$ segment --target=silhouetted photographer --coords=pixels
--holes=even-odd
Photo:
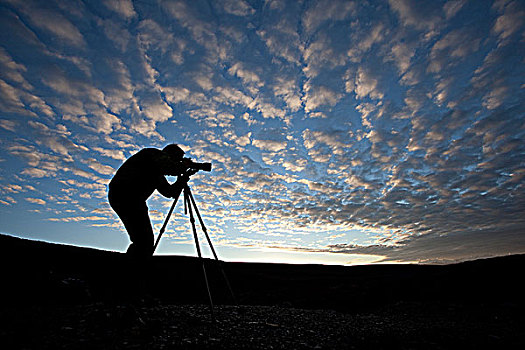
[[[126,252],[133,257],[147,257],[152,255],[154,250],[154,235],[148,212],[146,201],[156,190],[166,198],[178,198],[190,177],[199,170],[211,171],[211,163],[197,163],[188,158],[183,157],[185,152],[176,144],[170,144],[162,149],[148,148],[143,149],[126,160],[117,171],[110,183],[108,197],[110,205],[122,221],[130,237],[131,243]],[[166,179],[166,175],[178,176],[177,182],[170,184]]]

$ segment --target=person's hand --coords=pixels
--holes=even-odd
[[[188,169],[182,174],[178,177],[177,182],[177,183],[181,184],[185,184],[189,181],[190,177],[191,176],[195,174],[198,170],[192,169]]]

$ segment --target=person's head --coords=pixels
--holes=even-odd
[[[172,161],[181,161],[185,153],[177,144],[170,144],[166,146],[165,146],[162,151],[167,155],[169,156]]]

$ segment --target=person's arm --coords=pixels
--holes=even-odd
[[[170,198],[178,198],[185,185],[189,179],[189,176],[185,175],[180,175],[176,182],[170,185],[163,175],[161,181],[159,181],[159,185],[157,188],[158,192],[164,196]]]
[[[171,197],[174,198],[178,198],[183,189],[186,184],[188,180],[188,178],[184,175],[180,176],[179,176],[176,182],[171,185]]]
[[[170,198],[172,198],[172,187],[163,175],[159,175],[156,188],[159,193],[165,197]]]

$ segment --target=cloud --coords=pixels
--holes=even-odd
[[[348,145],[338,140],[341,136],[340,137],[341,132],[335,132],[329,133],[321,131],[312,131],[308,129],[305,129],[302,135],[304,140],[304,144],[306,148],[310,150],[315,148],[318,149],[322,143],[323,144],[329,146],[333,154],[342,154],[342,149],[348,147]]]
[[[0,110],[26,116],[36,116],[37,113],[41,113],[49,117],[54,116],[54,112],[49,105],[39,97],[31,94],[25,91],[15,87],[0,79]]]
[[[99,147],[95,147],[92,149],[98,152],[107,157],[118,160],[125,160],[126,158],[122,150],[106,149]]]
[[[173,34],[167,31],[162,27],[158,23],[151,19],[147,19],[141,21],[138,26],[139,33],[138,37],[139,45],[143,46],[146,50],[151,50],[160,49],[162,53],[166,53],[175,42],[175,38]]]
[[[373,245],[369,246],[347,245],[337,245],[331,246],[326,250],[343,253],[371,254],[384,256],[383,262],[394,261],[416,261],[421,263],[444,264],[454,263],[466,260],[470,260],[508,254],[512,252],[521,253],[521,250],[516,248],[523,245],[523,238],[516,234],[516,228],[503,231],[496,231],[485,230],[476,232],[472,231],[454,234],[439,236],[428,235],[413,237],[397,245]]]
[[[341,21],[351,14],[355,9],[355,3],[341,0],[332,0],[330,1],[314,1],[312,6],[305,12],[302,20],[305,28],[308,32],[312,32],[318,29],[322,24],[328,20],[333,21]]]
[[[48,8],[43,8],[31,1],[9,0],[9,2],[24,12],[24,14],[28,16],[33,24],[38,27],[75,46],[82,47],[86,45],[83,35],[80,32],[77,27],[59,12]]]
[[[223,10],[228,13],[233,15],[240,16],[247,16],[251,15],[255,13],[255,10],[246,2],[242,0],[226,0],[221,3],[222,7],[223,5]]]
[[[361,62],[365,57],[372,47],[381,43],[389,33],[389,29],[382,23],[377,23],[369,27],[357,28],[359,27],[354,28],[352,35],[352,46],[348,49],[347,54],[351,61],[355,63]]]
[[[141,95],[139,102],[141,113],[150,119],[156,122],[162,122],[166,121],[172,117],[173,113],[173,109],[166,103],[162,99],[160,95],[156,93],[147,94],[145,93]]]
[[[277,96],[283,98],[288,108],[293,112],[297,111],[301,108],[302,104],[301,95],[298,87],[296,81],[293,80],[293,78],[289,78],[282,76],[284,77],[277,77],[277,79],[273,88],[276,97]]]
[[[20,173],[34,178],[53,177],[55,174],[52,172],[45,170],[37,168],[26,168]]]
[[[114,44],[121,52],[125,52],[127,49],[129,44],[132,39],[132,37],[128,30],[119,23],[112,20],[106,19],[107,20],[102,19],[98,19],[97,23],[103,30],[108,39],[110,39]]]
[[[33,88],[26,80],[22,75],[28,70],[24,65],[16,63],[4,48],[0,47],[0,65],[2,68],[0,71],[0,77],[9,81],[19,84],[22,88],[26,90],[30,90]]]
[[[390,6],[394,12],[396,12],[404,26],[412,26],[418,29],[430,31],[434,30],[440,22],[442,9],[439,7],[441,3],[430,0],[423,1],[413,0],[389,0]]]
[[[453,17],[464,7],[467,2],[467,0],[450,0],[445,3],[445,4],[443,8],[445,12],[446,16],[446,19],[449,20]]]
[[[333,106],[338,102],[342,95],[326,87],[320,86],[313,88],[308,87],[307,93],[304,98],[305,109],[307,112],[315,110],[319,107],[324,105]]]
[[[64,95],[76,98],[81,98],[87,102],[97,103],[102,106],[105,106],[104,93],[93,85],[82,79],[76,79],[67,74],[63,71],[59,69],[51,69],[43,73],[42,81],[44,84],[51,88],[56,92]]]
[[[245,85],[254,85],[259,87],[263,85],[259,75],[255,72],[245,68],[241,62],[236,62],[227,72],[241,79]]]
[[[282,141],[268,140],[264,140],[254,139],[253,141],[252,139],[252,144],[256,147],[262,150],[267,151],[277,152],[282,150],[286,148],[286,142]]]
[[[503,14],[498,17],[493,27],[493,31],[498,35],[500,40],[503,40],[509,37],[516,32],[522,27],[525,22],[525,8],[519,2],[515,1],[511,1],[499,8],[504,7]]]
[[[104,0],[103,2],[106,7],[115,12],[121,16],[125,19],[131,19],[137,16],[136,12],[135,12],[133,4],[131,0]]]
[[[415,54],[415,50],[405,43],[398,43],[391,47],[391,56],[396,64],[398,68],[400,75],[404,74],[410,67],[412,58]]]
[[[215,63],[219,59],[224,59],[227,55],[226,47],[218,45],[217,38],[213,24],[212,26],[213,21],[205,17],[200,9],[193,7],[182,1],[172,1],[174,2],[163,1],[162,5],[168,12],[172,16],[177,20],[182,27],[188,30],[193,40],[206,49],[208,55],[204,58],[211,63]]]
[[[479,48],[480,42],[481,40],[468,30],[460,29],[459,30],[451,31],[435,43],[431,51],[431,61],[429,65],[428,70],[432,72],[440,72],[444,66],[455,63],[449,58],[461,59],[476,52]]]
[[[27,201],[34,204],[42,205],[46,205],[46,201],[43,200],[38,198],[26,198],[26,202]]]
[[[71,160],[70,152],[74,152],[81,149],[81,147],[75,144],[69,137],[71,134],[64,125],[58,124],[55,129],[52,129],[43,123],[34,121],[31,121],[27,123],[36,132],[39,137],[37,143],[40,143],[46,146],[56,153],[68,157],[65,159]]]
[[[97,159],[91,158],[85,161],[89,168],[94,170],[100,174],[105,175],[111,175],[115,173],[115,169],[114,169],[110,166],[105,165],[101,164]]]
[[[21,100],[17,89],[8,84],[4,81],[0,79],[0,109],[4,111],[17,113],[22,114],[28,114],[28,111],[25,110],[23,102]]]
[[[103,112],[102,110],[97,108],[89,114],[78,116],[68,114],[63,116],[63,120],[72,122],[96,133],[103,134],[111,134],[115,130],[121,129],[121,120],[116,116],[112,114]]]
[[[351,80],[347,80],[345,88],[346,92],[354,92],[358,98],[362,99],[368,97],[375,99],[381,99],[385,96],[379,89],[379,85],[378,80],[363,68],[359,67],[359,68],[355,74],[354,80],[350,75]]]
[[[107,217],[95,216],[76,216],[78,217],[73,217],[53,218],[48,218],[47,220],[55,222],[73,222],[94,221],[107,221]],[[104,226],[108,226],[105,224],[101,225]]]

